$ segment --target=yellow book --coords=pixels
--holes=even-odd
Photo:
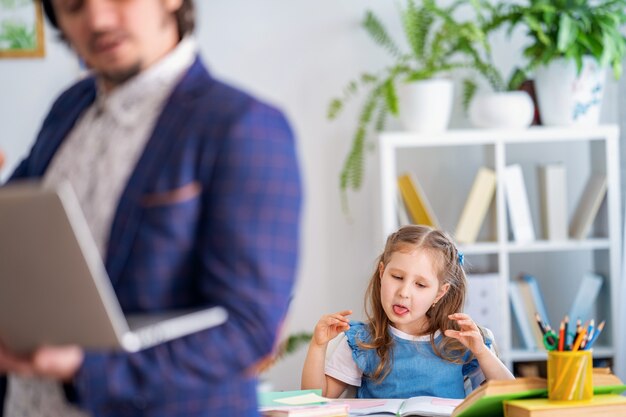
[[[493,197],[496,186],[496,176],[494,171],[485,167],[481,167],[476,176],[465,205],[455,232],[455,237],[458,243],[473,243],[475,242],[488,209]]]
[[[574,401],[552,402],[545,398],[505,401],[504,404],[504,413],[505,417],[547,417],[556,416],[579,417],[593,417],[626,416],[626,397],[619,395],[611,394],[594,396],[591,401],[586,401],[578,402]]]
[[[398,187],[402,197],[413,223],[423,225],[439,228],[439,224],[433,211],[426,197],[417,180],[410,174],[404,174],[398,177]]]

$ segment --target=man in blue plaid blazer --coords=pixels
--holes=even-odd
[[[0,347],[0,374],[34,375],[63,382],[67,398],[94,416],[257,416],[255,364],[271,352],[292,291],[298,254],[301,190],[294,141],[290,127],[280,112],[248,95],[211,78],[197,54],[164,101],[135,163],[131,168],[113,212],[104,253],[105,265],[124,312],[156,312],[177,308],[220,305],[227,309],[229,317],[226,324],[136,353],[86,351],[74,346],[42,347],[30,358],[19,358]],[[101,92],[116,92],[170,53],[193,28],[193,8],[190,0],[42,0],[48,18],[95,74],[69,88],[55,101],[27,158],[20,164],[10,179],[46,177],[58,156],[99,101]],[[0,381],[0,404],[6,381]],[[94,183],[110,181],[105,177],[98,177]]]

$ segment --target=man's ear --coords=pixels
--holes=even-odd
[[[435,300],[435,303],[439,301],[448,291],[450,287],[450,284],[448,283],[444,283],[446,284],[442,285]]]
[[[379,264],[379,277],[381,280],[384,272],[385,266],[383,262],[381,261]]]

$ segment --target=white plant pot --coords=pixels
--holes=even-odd
[[[404,128],[410,131],[429,133],[433,133],[445,131],[448,126],[452,112],[453,96],[453,84],[451,80],[443,79],[431,79],[408,83],[399,87],[398,91],[399,107],[399,118]]]
[[[534,114],[534,105],[528,93],[524,91],[510,91],[506,92],[502,92],[479,94],[475,96],[470,105],[468,112],[469,119],[473,126],[483,128],[524,128],[529,126],[532,122]]]
[[[544,125],[564,125],[589,126],[598,124],[606,77],[606,69],[600,67],[593,57],[584,57],[581,73],[577,74],[576,62],[572,60],[559,59],[552,61],[549,65],[538,68],[535,75],[535,86],[541,120]]]

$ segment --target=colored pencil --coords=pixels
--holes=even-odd
[[[563,351],[564,349],[565,341],[564,322],[563,320],[560,324],[559,331],[558,350],[559,351]]]
[[[566,315],[563,321],[564,323],[564,342],[563,349],[566,350],[567,350],[569,345],[568,340],[568,331],[569,317],[570,316]]]
[[[578,350],[586,333],[587,329],[586,327],[582,327],[582,329],[578,334],[574,342],[571,350],[574,352]]]
[[[587,350],[591,349],[596,340],[599,336],[603,329],[606,321],[602,321],[598,326],[595,331],[590,341],[586,344],[585,349]]]

